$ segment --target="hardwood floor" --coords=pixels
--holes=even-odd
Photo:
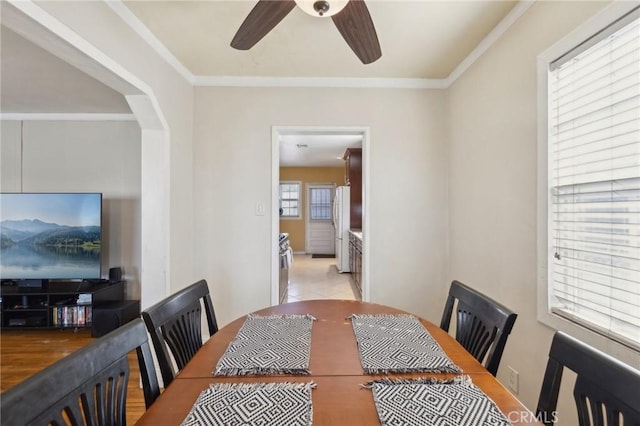
[[[3,392],[21,381],[74,351],[95,340],[91,337],[90,330],[84,329],[75,332],[71,329],[63,330],[3,330],[0,334],[0,391]],[[145,410],[144,398],[140,383],[140,374],[135,351],[128,355],[131,370],[127,394],[127,424],[132,425],[141,417]]]

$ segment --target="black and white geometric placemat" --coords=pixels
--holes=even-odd
[[[312,322],[316,319],[310,315],[285,315],[263,316],[249,315],[241,328],[220,359],[214,372],[215,376],[286,374],[309,374],[309,368],[311,333]]]
[[[469,376],[460,376],[449,380],[438,380],[433,378],[396,380],[388,379],[377,380],[363,385],[373,390],[373,397],[381,425],[444,426],[507,426],[511,424],[507,418],[497,407],[491,399],[473,384]]]
[[[201,393],[188,415],[183,422],[182,426],[210,425],[215,426],[256,425],[308,426],[312,424],[312,408],[311,389],[316,386],[312,381],[308,383],[231,383],[213,384],[207,389]]]
[[[354,315],[350,316],[357,342],[361,363],[365,373],[374,374],[413,372],[458,373],[462,370],[450,360],[438,344],[415,316],[406,314],[392,315],[387,314],[379,315]]]

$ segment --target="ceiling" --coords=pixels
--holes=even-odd
[[[92,77],[27,40],[4,26],[0,26],[1,55],[0,60],[0,108],[3,113],[132,113],[123,95],[99,82]]]
[[[344,167],[344,162],[343,158],[346,148],[357,148],[362,147],[362,134],[338,134],[334,133],[300,133],[280,135],[280,165],[284,167]]]
[[[376,28],[383,56],[373,64],[363,65],[341,37],[331,19],[309,16],[296,7],[278,25],[250,50],[241,52],[230,47],[230,41],[257,0],[209,1],[148,1],[112,0],[108,4],[135,29],[181,69],[182,74],[198,83],[198,78],[259,77],[275,78],[286,77],[379,78],[402,79],[446,79],[454,70],[506,16],[518,2],[510,0],[490,1],[370,0],[366,2]],[[122,95],[10,30],[2,23],[0,69],[1,89],[0,105],[2,113],[85,113],[130,114],[131,110]],[[347,147],[362,146],[361,135],[311,134],[281,134],[281,165],[286,166],[343,166],[340,158]],[[296,148],[302,144],[309,148]]]
[[[312,17],[296,7],[270,32],[249,51],[241,51],[230,48],[230,42],[241,24],[256,3],[255,0],[215,1],[123,1],[126,6],[194,76],[339,77],[404,78],[442,79],[447,77],[454,69],[507,14],[517,1],[484,1],[370,0],[366,2],[376,28],[383,56],[373,64],[363,65],[344,41],[330,18]]]

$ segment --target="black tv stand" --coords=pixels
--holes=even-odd
[[[107,279],[84,279],[83,281],[88,283],[95,284],[100,284],[109,283],[111,282]]]
[[[2,329],[6,329],[89,328],[94,329],[101,326],[93,322],[93,312],[96,307],[124,300],[124,282],[110,283],[92,283],[85,281],[62,281],[44,280],[41,287],[22,287],[18,285],[4,286],[0,288],[1,293],[0,306],[0,325]]]
[[[17,280],[16,282],[18,287],[21,288],[42,288],[48,281],[49,280],[41,279],[25,279],[23,280]]]

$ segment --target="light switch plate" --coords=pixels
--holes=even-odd
[[[508,387],[516,394],[518,394],[519,374],[517,371],[510,366],[508,366]]]

